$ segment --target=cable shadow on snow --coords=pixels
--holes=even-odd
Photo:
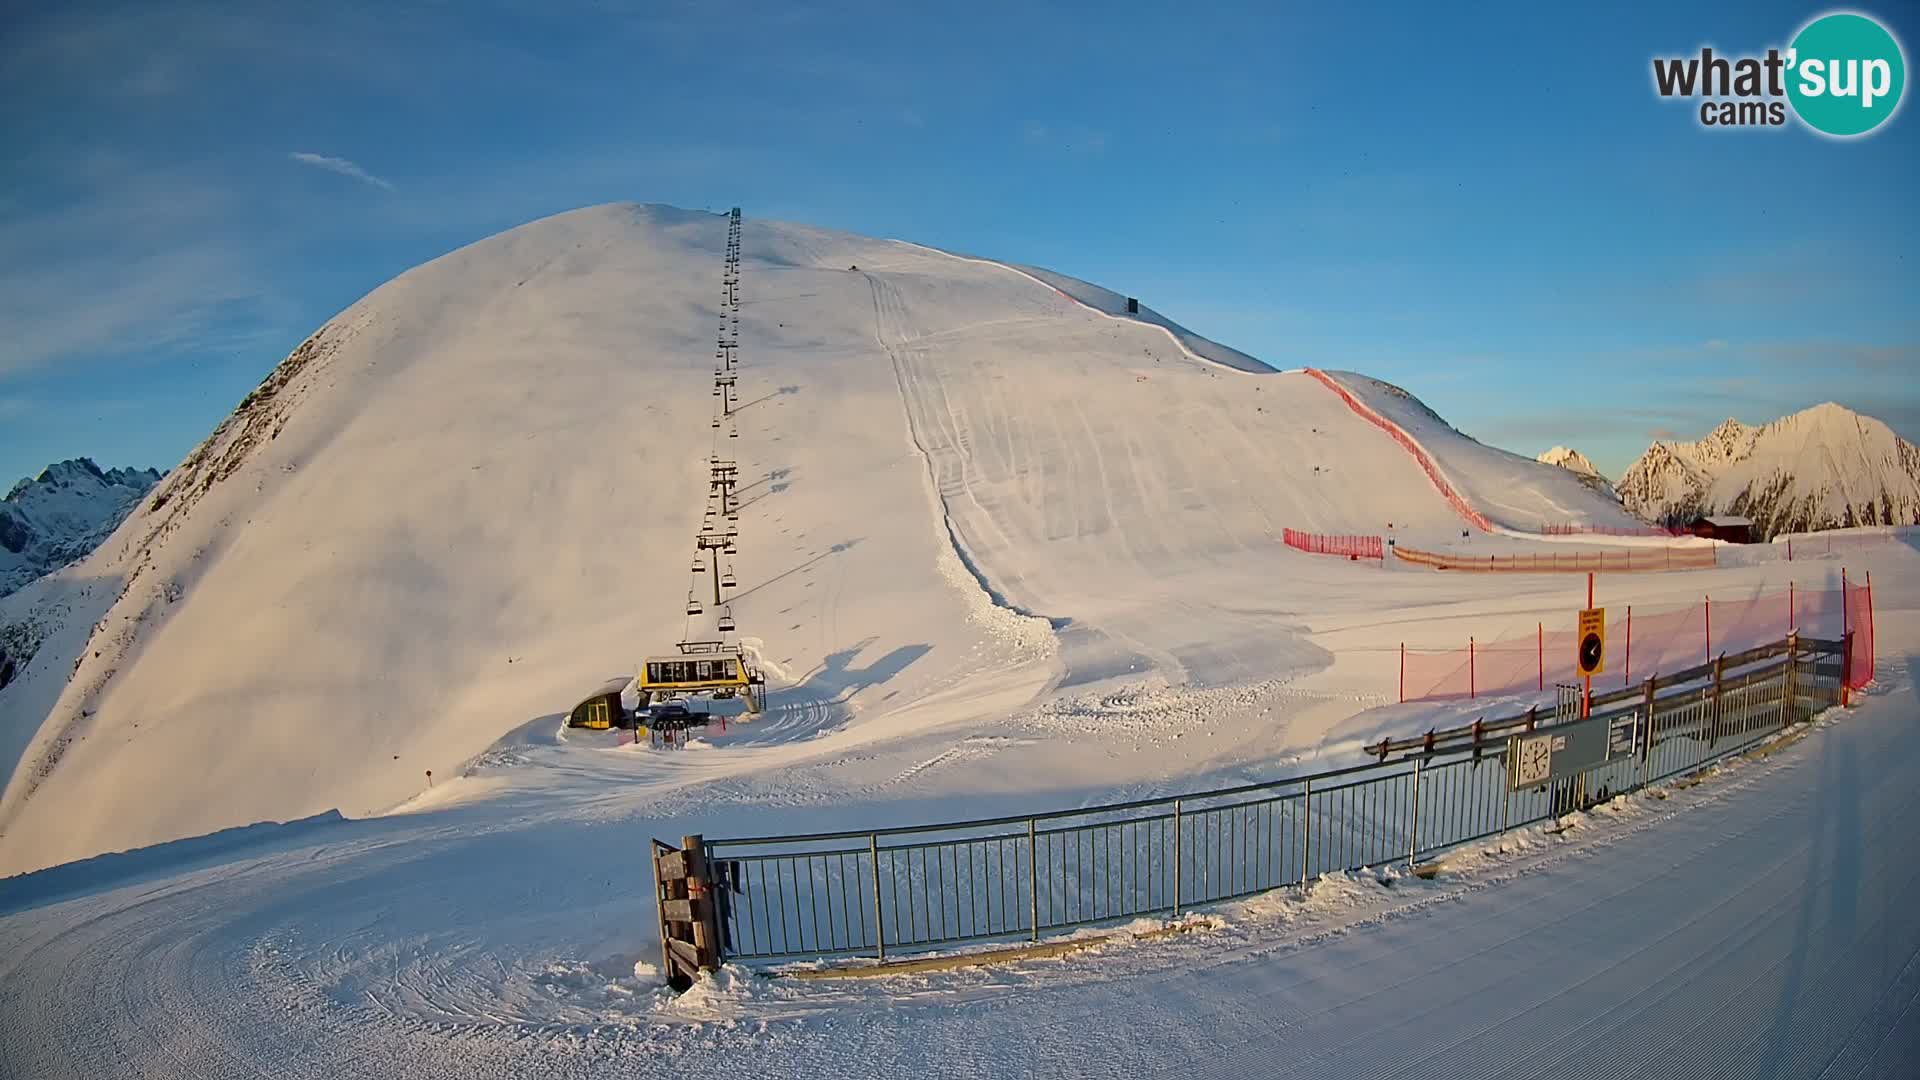
[[[708,740],[717,746],[757,746],[812,738],[842,726],[853,717],[852,698],[864,690],[884,684],[933,651],[930,644],[901,645],[857,668],[852,662],[875,641],[869,638],[828,656],[795,686],[769,691],[767,710],[751,722],[731,726],[724,735],[709,734]]]
[[[856,538],[834,544],[824,551],[793,567],[748,589],[733,594],[729,600],[733,603],[737,603],[747,597],[790,576],[801,572],[833,556],[849,551],[861,542],[863,538]]]
[[[754,406],[775,398],[797,394],[801,391],[802,387],[795,385],[784,385],[773,391],[740,405],[736,405],[731,408],[731,414],[737,415]]]
[[[738,504],[738,510],[744,511],[772,495],[779,494],[787,490],[792,486],[790,481],[781,481],[772,485],[765,491]]]
[[[738,496],[767,484],[778,484],[791,476],[793,469],[789,467],[771,469],[765,474],[753,481],[735,488],[735,495]]]

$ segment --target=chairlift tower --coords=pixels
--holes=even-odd
[[[721,463],[716,461],[710,468],[710,497],[718,500],[722,511],[731,516],[735,510],[735,488],[738,482],[738,469],[736,464],[731,461]]]
[[[733,542],[737,533],[727,534],[719,534],[703,532],[697,538],[697,550],[708,554],[712,564],[712,584],[713,604],[717,607],[723,603],[721,592],[723,577],[730,582],[735,579],[730,570],[723,576],[719,562],[719,558],[722,553],[732,554]]]

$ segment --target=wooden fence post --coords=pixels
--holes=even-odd
[[[712,894],[713,886],[707,864],[702,835],[696,834],[683,837],[683,847],[687,861],[687,894],[692,906],[693,943],[697,954],[696,964],[701,971],[715,971],[719,967],[717,906]]]
[[[660,850],[657,842],[650,842],[649,846],[651,855],[652,877],[656,903],[656,913],[661,942],[662,966],[661,970],[663,977],[671,979],[674,972],[673,957],[669,943],[670,937],[664,910],[665,890],[660,877]]]

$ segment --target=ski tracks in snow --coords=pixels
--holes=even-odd
[[[1919,762],[1897,710],[1904,699],[1823,727],[1794,746],[1572,818],[1559,836],[1537,827],[1451,855],[1441,878],[1427,883],[1390,869],[1325,877],[1305,893],[1287,890],[1216,908],[1193,932],[1157,942],[1117,940],[1091,957],[839,984],[792,984],[729,968],[682,999],[661,993],[649,970],[506,955],[460,925],[469,866],[438,882],[433,860],[404,875],[385,873],[420,857],[416,843],[341,846],[234,862],[0,919],[0,1057],[13,1075],[199,1078],[662,1076],[723,1070],[729,1062],[774,1074],[1322,1076],[1669,1074],[1713,1069],[1740,1075],[1895,1075],[1920,1044],[1914,1015],[1920,919],[1908,901],[1919,874],[1896,844],[1867,845],[1920,824]],[[893,777],[903,783],[995,744],[970,739]],[[578,891],[534,873],[520,887],[567,911]],[[615,911],[578,910],[578,919],[644,920],[638,900]]]

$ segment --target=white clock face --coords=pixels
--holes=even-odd
[[[1522,739],[1518,745],[1515,769],[1515,785],[1524,787],[1545,782],[1550,777],[1552,748],[1550,735],[1539,735]]]

